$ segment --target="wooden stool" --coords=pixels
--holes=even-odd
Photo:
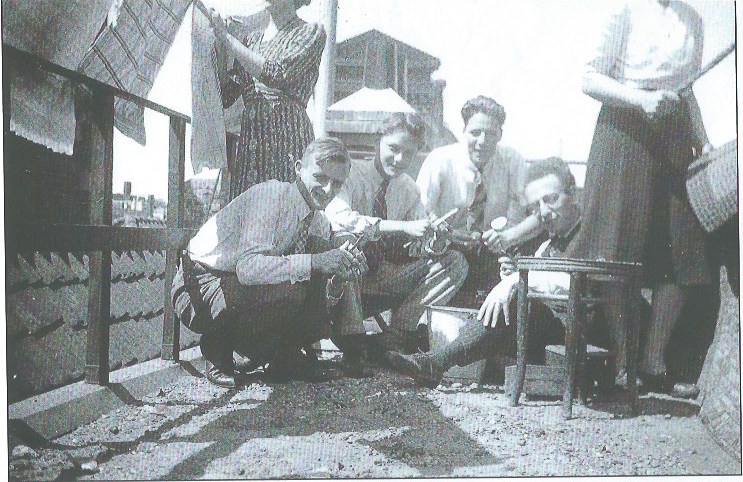
[[[586,292],[588,278],[592,281],[617,282],[622,284],[622,310],[627,316],[621,316],[625,338],[626,369],[628,378],[628,397],[633,414],[637,414],[637,388],[636,384],[639,338],[639,309],[641,264],[561,258],[519,257],[516,262],[520,277],[518,289],[517,340],[517,372],[516,385],[512,392],[511,406],[516,406],[523,388],[526,371],[526,364],[529,300],[534,299],[567,303],[565,371],[565,391],[563,397],[563,416],[568,419],[572,417],[572,405],[576,387],[580,386],[579,379],[582,370],[581,361],[585,359],[586,345],[584,338],[586,326],[586,304],[594,300]],[[570,286],[568,295],[530,293],[528,287],[529,271],[561,272],[570,274]],[[585,395],[581,389],[580,394],[582,401],[585,401]]]

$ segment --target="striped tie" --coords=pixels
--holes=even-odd
[[[479,230],[483,227],[485,205],[487,198],[487,194],[482,180],[482,176],[480,176],[480,181],[476,187],[473,201],[468,211],[467,226],[469,231]]]
[[[289,249],[287,253],[288,255],[295,254],[306,254],[306,247],[309,234],[309,229],[312,221],[314,217],[314,211],[311,211],[303,220],[300,226],[296,241]]]

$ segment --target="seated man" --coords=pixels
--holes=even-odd
[[[235,387],[233,350],[249,358],[253,368],[265,364],[290,366],[297,363],[299,349],[327,336],[331,311],[343,292],[348,280],[356,279],[367,269],[363,253],[345,243],[339,248],[331,248],[333,242],[330,224],[322,211],[341,188],[349,174],[350,160],[347,150],[338,139],[321,137],[308,146],[302,159],[295,162],[297,182],[289,183],[271,180],[254,186],[236,198],[205,223],[190,243],[174,280],[171,294],[176,314],[184,325],[201,336],[200,344],[203,355],[209,363],[207,378],[212,383],[227,387]],[[360,335],[364,333],[362,321],[345,317],[350,325],[334,327],[335,335]]]
[[[424,141],[425,124],[417,114],[394,114],[383,122],[376,158],[372,161],[353,161],[349,177],[339,194],[326,208],[326,214],[335,227],[356,233],[366,233],[371,241],[364,249],[370,268],[361,285],[361,296],[366,317],[393,308],[389,325],[382,336],[386,349],[397,349],[407,352],[416,352],[420,343],[427,346],[427,331],[423,314],[425,304],[446,304],[455,294],[466,278],[467,264],[462,253],[455,251],[449,251],[440,256],[430,257],[421,247],[433,229],[422,205],[418,188],[405,170]]]
[[[386,354],[394,367],[411,376],[421,385],[434,388],[439,384],[444,372],[455,365],[463,366],[495,355],[509,337],[505,327],[510,322],[509,304],[517,290],[519,276],[512,260],[501,259],[501,281],[493,288],[480,308],[478,319],[483,322],[467,324],[459,336],[443,350],[407,356],[393,351]],[[580,210],[575,201],[575,180],[567,165],[557,157],[541,161],[537,161],[530,166],[526,175],[525,197],[542,226],[549,232],[550,238],[537,249],[533,256],[544,256],[559,257],[580,227]],[[556,294],[567,293],[569,286],[569,275],[562,273],[532,272],[529,278],[530,290]],[[555,316],[548,316],[531,325],[538,329],[543,339],[548,332],[551,339],[562,329]],[[550,314],[548,310],[532,310],[532,316],[538,311]],[[531,347],[540,344],[531,342]]]
[[[521,198],[524,185],[525,161],[516,151],[498,145],[502,135],[506,114],[504,108],[491,98],[479,96],[466,102],[461,112],[465,124],[462,142],[434,149],[423,162],[416,181],[421,192],[423,205],[429,214],[439,217],[458,207],[458,212],[447,221],[452,230],[451,239],[466,255],[471,270],[462,292],[468,293],[492,287],[498,280],[497,254],[534,237],[543,231],[535,216],[529,216]],[[506,217],[508,222],[504,230],[491,228],[491,222],[500,217]]]

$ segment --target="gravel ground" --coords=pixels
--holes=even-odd
[[[212,386],[202,378],[185,378],[54,441],[65,448],[35,450],[19,445],[13,446],[10,461],[11,480],[90,479],[311,478],[483,476],[741,474],[741,465],[715,445],[697,416],[699,407],[693,403],[655,395],[642,397],[640,417],[627,417],[618,403],[606,402],[574,407],[574,420],[562,421],[559,400],[529,401],[513,409],[498,386],[452,386],[431,390],[418,388],[409,379],[378,368],[372,378],[360,380],[338,378],[322,383],[267,384],[257,381],[234,392]]]

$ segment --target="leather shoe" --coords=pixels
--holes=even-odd
[[[233,364],[235,372],[246,374],[254,371],[262,365],[258,362],[254,362],[247,358],[235,353],[233,356]]]
[[[391,351],[387,353],[387,358],[390,363],[395,369],[404,374],[413,378],[418,385],[433,389],[439,385],[443,377],[444,370],[438,365],[430,354],[426,353],[422,353],[411,355],[407,355],[397,352]]]
[[[340,367],[346,376],[352,378],[367,378],[373,375],[366,365],[364,356],[344,354],[339,363]]]
[[[207,361],[206,374],[207,380],[213,384],[225,388],[235,388],[236,386],[234,372],[227,372]]]
[[[673,387],[673,384],[665,372],[658,374],[641,374],[639,375],[642,380],[642,393],[651,393],[670,394]]]
[[[700,391],[696,384],[690,383],[679,382],[675,383],[671,392],[671,396],[678,398],[690,399],[694,399],[699,395]]]

